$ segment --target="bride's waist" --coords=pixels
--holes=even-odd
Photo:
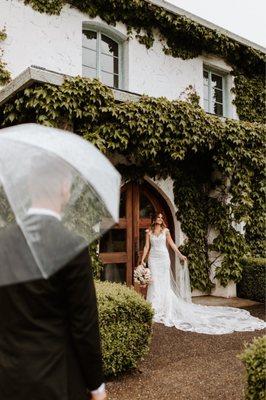
[[[150,257],[158,256],[163,257],[161,256],[165,257],[169,257],[169,253],[167,249],[166,250],[164,249],[151,249],[149,254],[149,258]]]

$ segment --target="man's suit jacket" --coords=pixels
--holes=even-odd
[[[30,282],[8,285],[0,287],[0,400],[87,400],[86,389],[95,390],[103,383],[102,361],[95,290],[93,280],[88,250],[83,250],[63,268],[47,280],[41,279]],[[36,264],[31,254],[23,234],[16,224],[0,232],[0,268],[5,268],[13,262],[16,269],[28,270],[25,265],[33,272],[36,268]],[[41,234],[51,233],[50,243],[55,243],[60,251],[60,243],[66,243],[70,246],[77,238],[64,228],[60,222],[53,217],[41,217],[43,222]],[[14,253],[5,251],[7,243],[13,243]]]

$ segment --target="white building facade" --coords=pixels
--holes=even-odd
[[[207,55],[192,59],[184,60],[167,55],[163,51],[163,45],[156,35],[153,47],[148,49],[133,36],[128,38],[126,26],[121,23],[117,23],[116,27],[108,25],[98,17],[94,19],[89,19],[88,15],[66,5],[58,16],[42,14],[25,5],[19,0],[0,1],[0,28],[6,28],[7,38],[2,44],[4,52],[3,59],[12,75],[12,79],[16,79],[25,70],[31,66],[35,66],[64,75],[94,77],[99,79],[110,87],[140,95],[144,94],[156,97],[163,96],[171,100],[184,97],[184,91],[191,85],[200,97],[200,105],[208,112],[223,117],[237,118],[236,108],[233,104],[233,95],[231,91],[234,85],[234,77],[230,74],[231,68],[223,59]],[[182,243],[184,236],[181,231],[180,224],[176,219],[175,214],[176,210],[171,179],[157,181],[153,181],[147,177],[147,185],[153,188],[167,205],[172,216],[173,231],[178,245]],[[231,283],[226,289],[217,284],[212,295],[228,297],[236,296],[235,284]],[[114,266],[119,264],[117,260],[106,256],[106,263],[112,275]],[[152,197],[148,196],[150,205],[143,200],[143,216],[147,208],[156,207],[156,201],[152,206]],[[116,268],[118,276],[124,266],[125,260],[120,262],[121,266]],[[122,234],[120,239],[114,238],[109,240],[126,241]],[[195,295],[203,294],[194,291]],[[147,188],[143,192],[144,199]],[[126,280],[126,276],[121,274],[125,277],[119,280]]]
[[[134,37],[128,39],[126,26],[119,22],[115,27],[108,25],[98,17],[90,20],[87,15],[67,5],[63,9],[59,16],[38,13],[18,0],[9,0],[0,3],[0,28],[6,27],[7,38],[2,45],[4,52],[3,58],[13,79],[31,65],[37,66],[63,74],[73,76],[80,75],[92,77],[98,77],[109,86],[115,86],[120,89],[135,93],[158,97],[163,96],[171,100],[179,98],[188,86],[192,85],[200,97],[201,105],[205,107],[206,111],[217,113],[226,117],[237,118],[236,108],[232,103],[233,97],[231,90],[233,86],[233,78],[230,74],[232,68],[221,59],[207,55],[192,59],[184,60],[163,54],[163,45],[157,36],[151,49],[147,49]],[[108,40],[117,44],[116,48],[109,51]],[[95,32],[95,38],[90,39],[86,38],[86,32]],[[217,100],[216,104],[210,100],[214,94]],[[115,58],[110,56],[116,54]]]

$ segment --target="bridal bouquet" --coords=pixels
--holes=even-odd
[[[141,285],[145,286],[151,283],[152,279],[151,278],[151,273],[150,269],[145,267],[142,264],[138,266],[137,267],[134,271],[134,282]]]

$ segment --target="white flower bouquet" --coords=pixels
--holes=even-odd
[[[134,282],[142,286],[145,286],[151,283],[152,279],[151,278],[151,272],[149,268],[145,267],[141,264],[142,265],[137,266],[135,270],[134,271]]]

